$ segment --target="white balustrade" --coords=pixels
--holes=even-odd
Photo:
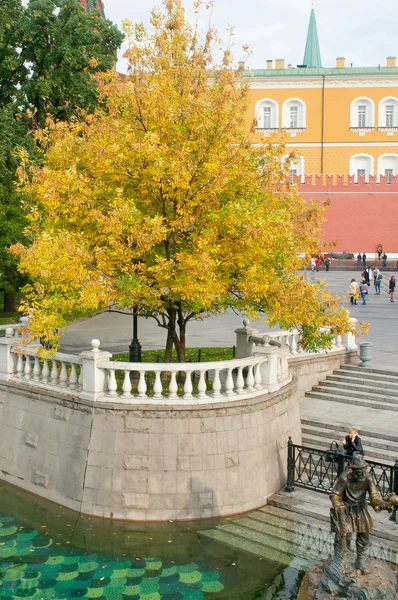
[[[103,360],[98,361],[97,368],[103,370],[108,381],[108,389],[105,397],[110,399],[118,396],[123,402],[134,401],[150,402],[169,401],[184,403],[200,402],[204,401],[209,402],[228,400],[246,395],[256,395],[269,392],[263,380],[261,367],[268,361],[267,356],[255,356],[249,358],[224,361],[191,363],[134,363]],[[132,387],[130,373],[135,373],[136,387]]]
[[[73,390],[77,391],[81,389],[78,378],[78,369],[80,372],[79,380],[82,375],[82,361],[78,356],[61,353],[55,353],[54,356],[48,359],[40,359],[37,355],[38,347],[30,347],[23,350],[12,347],[11,354],[14,358],[11,379],[22,379],[24,383],[34,384],[36,386],[51,388],[57,388]],[[50,370],[49,362],[52,365]]]

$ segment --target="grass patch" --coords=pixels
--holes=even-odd
[[[207,362],[229,360],[235,359],[235,346],[227,348],[223,347],[189,348],[186,351],[186,362]],[[164,350],[144,350],[142,353],[142,362],[149,363],[164,362]],[[118,354],[114,354],[111,360],[123,362],[129,362],[129,353],[122,353]],[[175,350],[173,349],[172,362],[178,362]]]

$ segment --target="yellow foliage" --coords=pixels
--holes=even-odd
[[[101,77],[101,109],[93,115],[82,114],[72,123],[50,123],[47,129],[38,133],[38,141],[47,150],[45,164],[28,178],[21,172],[21,185],[29,215],[29,238],[33,240],[30,247],[15,246],[14,252],[20,256],[21,271],[28,273],[34,282],[27,291],[34,309],[33,334],[52,336],[63,323],[63,316],[77,307],[94,309],[111,301],[126,307],[139,306],[141,312],[154,317],[170,332],[177,349],[184,346],[186,322],[207,312],[217,312],[233,306],[253,316],[261,306],[272,322],[289,328],[298,324],[314,329],[328,323],[338,331],[349,330],[348,315],[322,286],[309,284],[298,272],[318,246],[323,209],[315,203],[305,203],[295,187],[284,183],[290,163],[281,164],[285,148],[271,138],[259,147],[250,145],[243,117],[247,104],[247,83],[234,68],[228,48],[217,65],[212,58],[212,49],[218,37],[210,27],[201,43],[199,31],[188,26],[180,0],[164,0],[164,10],[153,9],[150,34],[141,26],[126,22],[128,74],[123,80],[112,72]]]

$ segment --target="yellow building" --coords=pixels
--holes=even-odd
[[[248,127],[256,117],[257,124],[254,142],[260,142],[272,133],[285,137],[288,150],[296,149],[300,156],[293,170],[297,175],[312,174],[336,174],[366,175],[398,175],[398,70],[395,57],[388,57],[384,66],[361,68],[346,66],[344,58],[337,58],[335,68],[322,68],[314,8],[312,9],[303,64],[294,68],[282,59],[268,60],[264,70],[242,70],[250,83],[250,104],[247,115]]]

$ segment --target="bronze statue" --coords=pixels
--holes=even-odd
[[[367,493],[370,504],[375,511],[387,510],[392,511],[398,504],[398,497],[394,494],[388,494],[385,498],[380,495],[370,474],[367,470],[368,465],[362,456],[354,456],[349,469],[342,473],[330,495],[332,505],[331,512],[331,530],[335,533],[334,556],[324,567],[321,579],[321,586],[323,590],[333,595],[341,594],[342,597],[353,597],[352,588],[358,576],[368,574],[365,563],[365,554],[369,547],[370,541],[370,533],[373,527],[373,522],[367,507]],[[350,565],[350,558],[349,554],[352,537],[356,533],[356,559],[353,566]]]

